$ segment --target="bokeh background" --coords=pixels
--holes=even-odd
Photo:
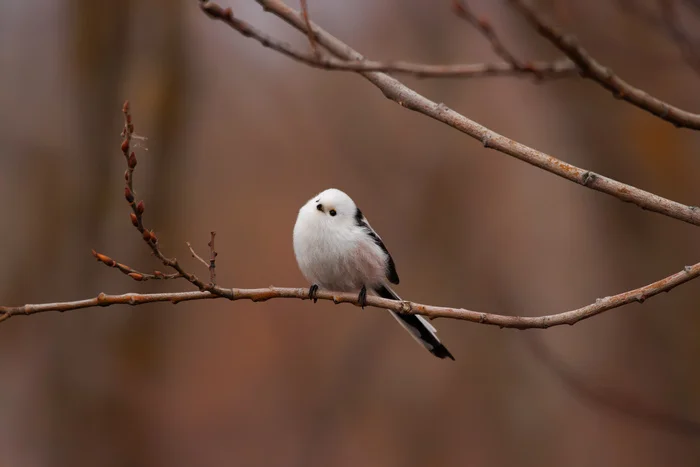
[[[390,247],[402,281],[397,293],[413,301],[507,314],[538,315],[568,310],[666,276],[700,259],[697,229],[578,186],[496,152],[446,126],[395,105],[358,75],[311,69],[272,52],[202,15],[195,1],[6,0],[0,3],[0,303],[8,305],[86,298],[103,292],[190,290],[188,283],[138,283],[93,261],[92,247],[140,270],[161,269],[130,224],[122,193],[124,161],[119,149],[123,100],[131,100],[137,132],[149,138],[139,155],[135,189],[146,202],[146,223],[157,231],[164,251],[206,277],[203,267],[189,257],[186,240],[205,255],[210,230],[217,230],[219,283],[234,287],[305,286],[292,252],[291,232],[299,206],[328,186],[344,189],[354,198]],[[570,327],[521,332],[444,319],[434,322],[457,362],[434,360],[383,311],[289,300],[262,303],[214,301],[84,310],[14,318],[0,325],[0,466],[408,466],[449,465],[692,466],[700,464],[700,374],[700,282],[692,282],[642,304],[633,304]],[[410,86],[501,133],[577,165],[687,204],[700,204],[700,133],[672,126],[613,97],[593,83],[574,78],[536,84],[529,79],[425,80],[403,77]],[[608,2],[542,1],[538,5],[579,38],[597,58],[636,85],[690,111],[700,111],[700,80],[664,30],[633,11],[642,6],[658,16],[657,2]],[[373,59],[453,63],[498,60],[480,35],[449,12],[449,1],[309,1],[311,17]],[[471,6],[491,20],[510,48],[522,59],[551,59],[560,56],[502,1],[470,1]],[[249,1],[230,1],[235,13],[280,38],[308,48],[305,38]],[[690,2],[677,1],[686,28],[700,45],[700,18]]]

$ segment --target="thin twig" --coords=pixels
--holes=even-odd
[[[599,63],[580,45],[574,36],[564,33],[541,15],[524,0],[509,0],[529,23],[545,38],[572,60],[580,69],[583,77],[590,79],[612,92],[615,97],[626,101],[652,114],[677,126],[696,130],[700,129],[700,114],[692,113],[671,105],[631,85],[613,73],[611,69]]]
[[[179,273],[165,274],[157,270],[151,274],[138,271],[124,264],[118,262],[106,255],[98,253],[93,248],[92,252],[93,256],[100,262],[106,265],[106,266],[115,268],[136,281],[157,280],[167,280],[182,277]]]
[[[634,204],[643,209],[659,213],[700,227],[700,208],[682,204],[575,166],[503,136],[451,109],[428,99],[389,75],[383,73],[361,71],[360,74],[381,90],[384,96],[405,108],[421,113],[456,129],[479,141],[485,146],[521,160],[561,177],[589,188],[612,196],[620,200]],[[362,60],[362,55],[340,40],[312,22],[317,42],[341,60]],[[297,29],[305,33],[305,24],[299,13],[277,0],[256,0],[265,10],[272,13]],[[202,4],[202,8],[210,17],[221,20],[244,35],[251,37],[268,46],[273,47],[258,36],[246,34],[238,29],[232,20],[221,7],[211,2]]]
[[[641,303],[650,298],[663,292],[667,292],[680,285],[700,276],[700,262],[667,277],[642,287],[612,296],[599,299],[589,305],[570,311],[540,317],[512,316],[478,312],[461,308],[443,307],[421,304],[408,301],[396,301],[374,296],[366,296],[366,306],[382,309],[389,309],[399,313],[422,315],[432,319],[439,318],[450,318],[506,328],[527,329],[537,328],[544,329],[556,326],[571,325],[610,310],[635,302]],[[216,294],[207,291],[148,294],[101,295],[91,299],[68,302],[37,304],[14,307],[8,306],[0,306],[0,314],[7,316],[24,315],[50,311],[65,311],[98,306],[107,306],[119,304],[138,305],[146,303],[168,301],[175,303],[185,301],[218,298],[225,298],[233,301],[247,299],[256,302],[279,298],[309,299],[309,288],[283,288],[273,287],[257,289],[231,289],[216,287]],[[357,293],[338,293],[320,290],[314,295],[321,300],[328,300],[336,303],[349,303],[359,306]]]
[[[505,46],[496,33],[490,22],[485,18],[479,17],[464,0],[452,0],[452,10],[456,15],[469,23],[481,33],[489,42],[494,52],[501,58],[511,65],[513,69],[534,74],[538,78],[542,78],[541,74],[537,69],[531,68],[528,64],[517,59]],[[311,28],[308,24],[306,28]]]
[[[509,77],[536,74],[546,79],[560,78],[578,76],[578,68],[570,60],[566,59],[550,62],[539,61],[527,63],[522,69],[514,68],[511,63],[504,62],[465,64],[435,65],[402,61],[384,62],[365,60],[364,57],[351,60],[344,60],[328,56],[319,56],[294,49],[291,45],[264,33],[248,23],[234,16],[229,8],[223,8],[213,2],[203,1],[199,3],[201,8],[208,16],[221,20],[247,37],[253,38],[262,44],[288,57],[313,67],[321,69],[342,71],[361,72],[377,71],[411,75],[420,78],[458,78],[462,79],[488,77]]]
[[[208,245],[210,249],[210,259],[209,263],[210,279],[210,283],[216,285],[216,258],[218,254],[215,250],[215,240],[216,232],[214,231],[210,231],[211,239]]]
[[[196,259],[201,262],[204,266],[208,268],[209,264],[195,252],[190,242],[186,242],[187,246],[191,253],[192,257]]]
[[[317,45],[311,28],[310,27],[310,22],[308,10],[307,0],[300,0],[300,4],[302,13],[307,26],[307,36],[313,53],[315,57],[320,57],[320,51]]]
[[[135,202],[133,187],[133,172],[137,162],[134,152],[130,152],[130,144],[134,128],[129,108],[129,104],[127,100],[123,106],[123,110],[125,125],[122,134],[124,138],[121,144],[121,149],[126,158],[128,167],[125,176],[126,180],[125,193],[125,198],[132,210],[130,214],[131,221],[135,228],[140,232],[143,239],[157,258],[165,265],[173,269],[178,273],[178,277],[182,277],[194,285],[199,289],[209,291],[216,294],[221,293],[217,288],[206,284],[195,275],[191,273],[186,272],[175,258],[168,258],[161,252],[156,234],[151,230],[144,227],[143,220],[143,214],[145,210],[145,206],[143,201]]]

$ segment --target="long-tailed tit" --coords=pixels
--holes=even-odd
[[[338,189],[328,189],[312,198],[300,209],[293,233],[293,245],[299,268],[307,280],[311,282],[310,295],[312,299],[319,287],[332,291],[345,292],[359,292],[359,302],[363,307],[368,293],[394,300],[401,300],[388,285],[398,284],[399,280],[393,259],[379,236],[372,228],[360,210],[348,195]],[[436,336],[436,329],[420,315],[400,314],[390,311],[403,327],[409,331],[413,337],[436,357],[455,359]]]

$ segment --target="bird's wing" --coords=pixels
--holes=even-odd
[[[355,219],[356,225],[364,229],[373,240],[382,250],[387,256],[386,276],[389,281],[394,284],[399,284],[399,279],[393,259],[381,238],[372,228],[364,216],[359,208],[356,208]]]

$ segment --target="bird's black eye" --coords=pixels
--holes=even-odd
[[[319,203],[316,207],[317,209],[318,210],[322,212],[323,212],[323,205]]]
[[[329,214],[332,216],[334,216],[338,213],[333,209],[332,208],[329,212]]]

